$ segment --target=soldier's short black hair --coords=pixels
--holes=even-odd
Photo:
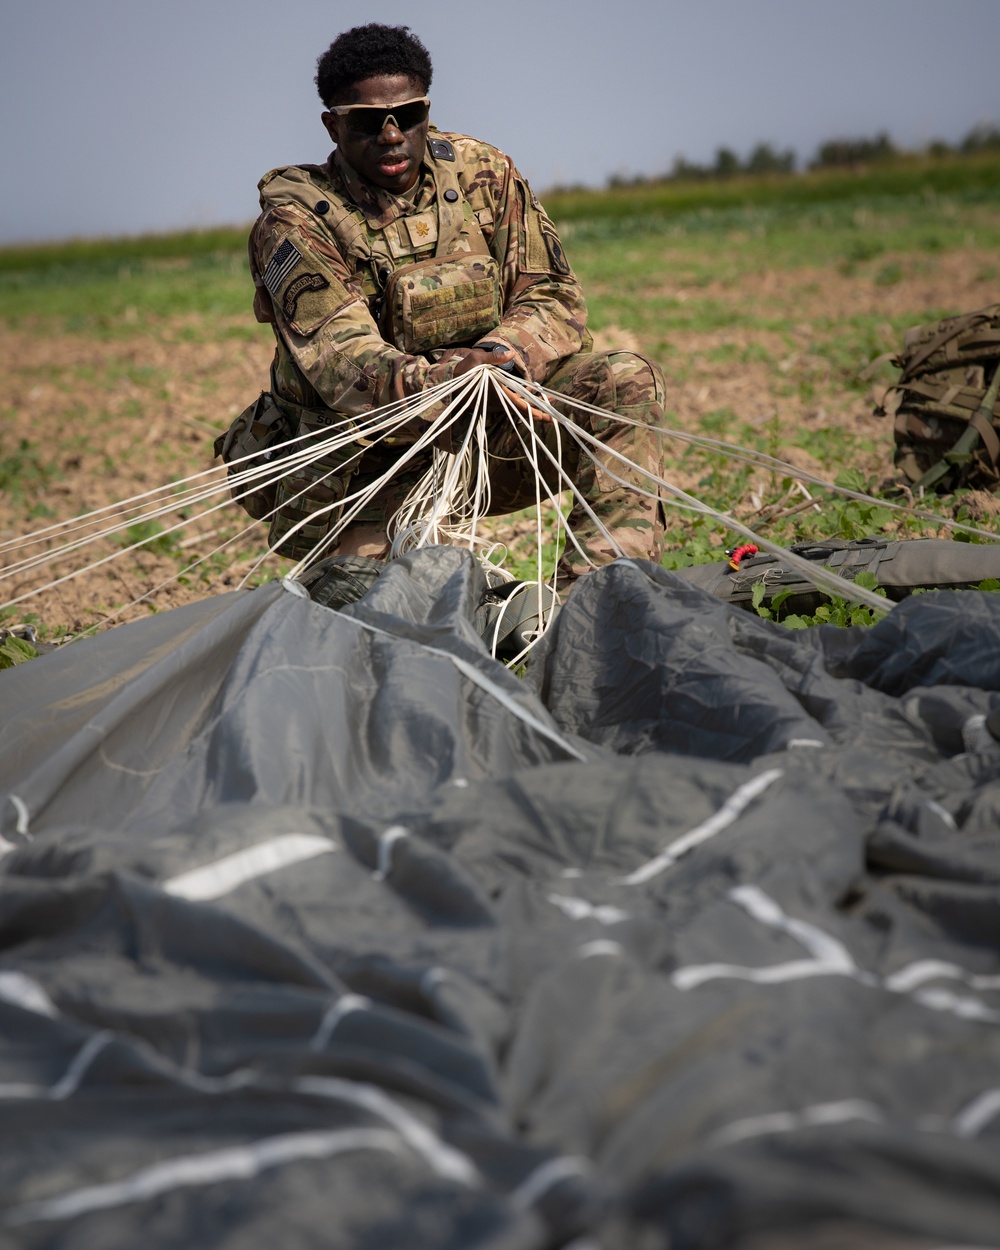
[[[369,23],[349,30],[339,35],[318,60],[315,81],[319,95],[327,106],[355,83],[368,78],[385,75],[406,75],[421,81],[425,94],[429,89],[432,78],[432,63],[427,49],[407,26],[389,26],[377,23]]]

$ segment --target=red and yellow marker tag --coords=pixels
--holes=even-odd
[[[733,549],[729,554],[729,565],[734,571],[738,571],[740,566],[740,561],[747,555],[757,554],[759,550],[758,546],[754,544],[744,544]]]

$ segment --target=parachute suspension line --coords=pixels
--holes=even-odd
[[[541,636],[546,630],[551,622],[551,611],[547,620],[543,608],[543,517],[541,493],[542,477],[537,457],[537,446],[541,441],[529,418],[528,424],[531,435],[531,461],[534,472],[536,501],[536,604],[539,627],[536,638]],[[555,429],[558,441],[556,456],[557,460],[561,460],[561,432],[557,425]],[[557,515],[561,517],[558,501],[550,491],[548,497]],[[554,564],[552,576],[554,592],[557,576],[557,570]],[[558,544],[559,522],[555,530],[557,548]],[[526,654],[526,650],[515,658],[515,663]],[[509,418],[513,420],[513,415],[508,413]]]
[[[558,550],[560,526],[585,561],[593,566],[593,562],[579,544],[561,510],[558,496],[568,490],[587,510],[613,547],[618,547],[580,494],[562,464],[562,441],[560,425],[554,424],[556,451],[554,455],[539,435],[534,421],[519,410],[504,391],[498,388],[500,404],[509,421],[526,459],[530,460],[534,469],[536,498],[536,560],[537,578],[523,584],[537,587],[537,616],[540,626],[524,648],[505,663],[512,669],[522,662],[544,634],[551,623],[557,606]],[[556,557],[552,577],[552,596],[550,610],[545,614],[542,600],[543,574],[543,524],[541,486],[544,481],[546,496],[554,507],[558,521],[556,532]],[[541,473],[537,453],[540,448],[554,469],[557,487],[551,487]],[[512,596],[502,604],[490,643],[490,650],[495,658],[501,627]],[[526,444],[520,425],[528,433],[531,445]]]
[[[696,510],[711,516],[757,543],[760,548],[781,556],[814,584],[836,596],[886,613],[894,606],[890,601],[831,573],[763,537],[734,518],[698,500],[658,475],[637,465],[615,449],[605,445],[595,436],[572,422],[555,408],[548,396],[552,396],[561,402],[566,398],[537,385],[517,380],[516,390],[531,398],[531,392],[536,392],[538,406],[563,427],[582,450],[615,481],[649,498],[659,498],[657,493],[646,490],[614,473],[606,461],[598,458],[595,450],[618,461],[621,466],[632,470],[640,477],[651,481]],[[574,406],[588,409],[606,419],[619,420],[618,416],[573,400]],[[638,425],[642,424],[623,417],[619,424]],[[602,525],[603,534],[610,538]],[[585,502],[577,492],[581,504]]]
[[[142,539],[46,583],[0,604],[0,608],[8,608],[34,596],[43,593],[78,577],[104,566],[113,561],[140,549],[155,539],[161,539],[184,528],[191,523],[190,517],[158,533]],[[199,519],[206,517],[226,506],[230,501],[226,499],[199,514]],[[170,582],[175,581],[181,573],[171,575]],[[148,596],[144,595],[139,597],[139,601]]]
[[[807,580],[837,597],[887,613],[895,606],[893,602],[861,587],[769,540],[731,516],[714,509],[691,496],[655,473],[637,466],[625,456],[611,448],[603,447],[595,437],[564,418],[560,417],[571,436],[596,460],[585,444],[597,444],[623,464],[636,470],[640,475],[649,479],[697,510],[719,520],[723,525],[744,535],[763,549],[779,556],[804,575]],[[605,470],[614,480],[647,497],[654,498],[659,496],[622,478],[604,464]]]
[[[140,549],[155,539],[161,539],[188,526],[195,520],[203,519],[230,504],[229,484],[224,481],[209,494],[225,494],[224,498],[213,506],[202,511],[197,517],[184,519],[177,523],[129,545],[7,601],[2,607],[9,607],[105,565],[114,560]],[[45,561],[39,561],[27,566],[34,567],[39,563],[50,562],[86,543],[78,542],[47,554]],[[22,564],[0,572],[0,580],[15,575],[24,569]],[[122,527],[117,526],[92,539],[86,539],[87,543],[116,532]],[[189,570],[183,570],[171,576],[164,585],[168,584]],[[288,464],[287,460],[282,466],[279,476],[284,476]],[[160,515],[175,510],[173,506],[154,515]],[[147,597],[149,592],[137,598],[136,603]],[[241,534],[249,531],[253,525],[244,528]],[[149,519],[153,514],[145,514],[141,519]],[[220,544],[220,549],[229,543]],[[208,492],[202,499],[210,497]],[[324,449],[316,454],[323,454]]]
[[[296,577],[309,565],[313,564],[335,545],[339,536],[364,507],[389,483],[400,467],[426,447],[437,434],[439,425],[449,425],[448,416],[455,403],[454,398],[408,450],[378,479],[330,505],[318,509],[291,528],[282,538],[283,542],[296,533],[305,525],[337,509],[341,511],[340,519],[303,559],[297,562],[287,576]],[[397,419],[369,444],[374,446],[402,424],[408,424],[434,404],[440,402],[443,384],[439,384],[430,400],[408,407],[402,422]],[[336,474],[337,469],[331,469],[328,473],[308,484],[293,496],[283,501],[284,506],[299,499],[313,486]],[[243,580],[247,580],[274,549],[268,549]],[[313,460],[328,453],[331,445],[325,442]],[[285,476],[287,461],[282,461],[275,482]],[[356,440],[356,432],[344,438],[343,445]],[[262,520],[273,518],[278,509],[274,508]],[[345,511],[345,505],[354,503],[354,508]]]
[[[255,529],[257,522],[252,520],[248,524],[212,549],[154,587],[121,606],[105,616],[105,622],[119,616],[129,608],[147,600],[179,578],[192,571]],[[283,458],[270,484],[276,484],[288,471],[290,465],[306,464],[311,463],[320,456],[329,454],[331,443],[335,443],[338,447],[357,440],[358,434],[356,430],[347,435],[336,439],[326,439],[320,447],[312,449],[304,457],[297,454]],[[372,421],[370,426],[365,429],[366,435],[380,431],[377,438],[371,440],[373,446],[399,426],[399,415],[398,410],[391,420],[382,419],[378,421]],[[196,519],[206,516],[229,503],[229,495],[234,482],[238,482],[240,478],[249,478],[251,474],[244,473],[222,481],[213,493],[225,493],[226,497],[219,505],[200,514]],[[240,589],[271,551],[267,551],[264,557],[256,561],[253,567],[236,589]],[[306,438],[315,440],[317,434],[322,435],[328,431],[311,431],[306,435],[289,441],[282,447]],[[98,565],[94,564],[78,571],[70,576],[85,573]],[[49,585],[37,588],[32,594],[40,593],[57,583],[49,583]],[[271,518],[277,509],[273,509],[261,519],[265,521]],[[289,501],[293,502],[305,492],[300,491]],[[404,418],[405,422],[411,419],[412,413],[405,413]],[[265,466],[265,472],[269,473],[273,472],[272,466]],[[397,403],[390,406],[397,411],[401,405]],[[312,562],[315,557],[312,552],[308,560]],[[239,458],[242,460],[253,459],[254,456]],[[424,410],[428,405],[421,404],[419,409]],[[241,494],[234,496],[234,499],[243,498]],[[258,469],[255,474],[258,478],[261,474]],[[391,474],[386,474],[385,481],[389,478]],[[126,554],[126,550],[115,554]],[[348,502],[354,496],[348,496]],[[161,537],[162,533],[154,536]],[[218,468],[211,471],[218,472]],[[375,489],[380,485],[377,482]],[[329,536],[324,541],[328,541]]]
[[[111,620],[120,615],[129,608],[151,597],[180,577],[192,571],[222,551],[228,546],[245,536],[255,529],[257,522],[252,519],[249,524],[185,567],[169,577],[162,582],[112,612],[105,617],[105,621]],[[276,484],[287,472],[290,464],[303,463],[312,463],[318,456],[329,454],[330,442],[335,442],[337,446],[344,445],[348,442],[355,441],[358,436],[358,432],[354,431],[346,437],[324,441],[322,446],[312,452],[307,459],[298,460],[291,457],[283,458],[280,464],[280,468],[270,484]],[[377,423],[373,422],[371,428],[366,429],[366,433],[374,433],[376,429],[381,431],[376,438],[371,440],[374,446],[399,426],[398,414],[391,422],[383,421]],[[233,481],[237,481],[237,475],[228,481],[224,480],[221,485],[221,489],[227,492],[231,489]],[[317,434],[328,433],[325,431],[311,431],[304,437],[315,438]],[[274,508],[261,519],[267,522],[278,509]],[[291,498],[292,503],[305,492],[301,491]],[[262,561],[258,560],[248,576],[249,577]],[[315,560],[315,553],[310,553],[309,562]],[[304,561],[295,567],[300,571]],[[398,403],[391,406],[395,409],[400,408]],[[406,414],[405,420],[409,421],[411,414]],[[326,544],[329,540],[329,535],[322,541]],[[356,496],[347,496],[348,502]],[[299,441],[299,439],[289,440],[289,443]],[[241,587],[247,579],[245,577],[240,584]],[[254,457],[242,457],[243,461]],[[271,554],[270,549],[265,555]],[[237,499],[243,495],[233,497]],[[327,474],[322,480],[331,474]]]
[[[447,542],[474,545],[475,527],[483,508],[488,508],[488,482],[484,482],[483,464],[486,451],[487,378],[481,376],[476,378],[463,411],[469,416],[465,435],[457,453],[446,453],[434,448],[430,467],[408,494],[387,527],[392,543],[392,556],[433,543]]]
[[[364,507],[383,489],[402,468],[422,452],[432,447],[433,442],[457,421],[463,410],[468,396],[478,380],[474,372],[459,379],[452,387],[452,397],[438,417],[429,423],[418,439],[407,448],[387,471],[371,483],[343,499],[317,509],[307,518],[297,523],[283,537],[283,542],[300,530],[303,526],[335,511],[341,512],[337,522],[314,549],[294,566],[287,576],[296,577],[320,555],[331,547]],[[345,504],[352,501],[354,506],[345,510]],[[254,567],[259,567],[266,555]]]
[[[474,372],[459,380],[452,400],[424,432],[383,475],[358,492],[315,511],[307,519],[312,522],[336,510],[340,512],[339,519],[317,546],[290,571],[289,576],[297,576],[332,546],[356,516],[398,473],[409,461],[428,449],[432,451],[432,465],[412,490],[390,522],[390,529],[398,532],[394,553],[452,536],[446,529],[449,505],[461,507],[458,489],[463,462],[470,463],[470,444],[474,435],[478,437],[481,450],[485,445],[485,403],[481,398],[485,392],[485,379]],[[478,395],[480,411],[473,418],[458,456],[442,453],[432,444],[476,402]],[[476,458],[479,473],[472,511],[474,520],[482,515],[484,492],[488,490],[484,455]],[[285,539],[302,527],[304,520],[287,532]],[[345,504],[352,501],[355,507],[345,510]],[[420,525],[420,534],[413,531],[413,525]],[[428,505],[431,509],[430,517],[426,516]]]
[[[141,521],[151,521],[222,495],[224,499],[179,522],[1,604],[10,607],[209,517],[236,497],[273,486],[291,472],[359,441],[372,447],[436,407],[444,406],[380,477],[294,525],[284,539],[325,515],[336,512],[336,522],[308,557],[294,566],[293,576],[328,551],[368,504],[414,459],[430,451],[431,463],[390,520],[393,555],[440,540],[497,550],[480,528],[491,507],[487,437],[490,401],[498,402],[536,476],[536,559],[544,555],[542,493],[555,506],[557,549],[560,528],[583,561],[593,564],[569,526],[558,497],[567,491],[614,551],[620,549],[561,465],[563,434],[609,478],[638,493],[687,511],[707,515],[788,561],[826,591],[885,612],[891,603],[794,555],[729,515],[709,506],[605,444],[565,415],[564,409],[591,414],[624,426],[644,426],[643,422],[604,410],[484,365],[467,374],[391,404],[335,430],[312,430],[270,447],[266,460],[259,451],[39,530],[25,538],[0,542],[0,552],[76,536],[51,550],[26,556],[0,571],[0,580],[22,575]],[[809,483],[843,496],[919,517],[940,526],[997,541],[999,535],[912,507],[844,488],[769,455],[684,431],[661,428],[661,435]],[[555,425],[556,455],[510,399],[510,392],[548,415]],[[435,443],[465,414],[469,419],[457,453],[444,453]],[[157,591],[221,551],[254,528],[252,523],[157,587]],[[558,489],[552,488],[539,466],[543,459],[551,466]],[[269,553],[258,558],[240,584],[244,586]],[[647,490],[630,480],[633,474],[661,489]],[[132,602],[140,602],[156,591],[148,591]]]
[[[755,450],[690,432],[661,426],[658,432],[664,437],[697,446],[705,450],[715,451],[729,458],[760,468],[783,472],[785,476],[814,485],[850,499],[901,512],[931,522],[940,527],[984,537],[994,542],[1000,541],[1000,534],[963,523],[911,505],[878,498],[837,484],[783,460]],[[643,422],[618,414],[611,414],[584,401],[558,394],[559,401],[568,406],[606,419],[610,417],[621,424],[635,427],[644,426]],[[548,394],[554,394],[541,387]]]
[[[115,609],[105,614],[102,625],[112,621],[129,609],[145,601],[149,601],[157,594],[221,552],[228,546],[251,532],[256,527],[256,521],[250,523],[211,550],[168,577],[158,584]]]
[[[26,535],[0,542],[0,552],[13,547],[21,548],[47,540],[58,533],[74,532],[101,516],[117,513],[139,513],[149,499],[172,492],[171,502],[175,506],[182,505],[198,494],[202,487],[189,487],[178,494],[178,488],[208,478],[222,478],[215,490],[227,489],[226,465],[216,465],[183,478],[170,482],[80,515],[50,524]],[[397,415],[389,409],[399,410],[406,401],[397,401],[378,411],[372,419],[373,429],[387,422],[394,425]],[[275,451],[322,438],[329,431],[315,430],[292,438],[276,446]],[[259,452],[236,458],[229,463],[233,465],[259,459]],[[269,471],[266,465],[263,470],[257,469],[256,476]],[[351,433],[349,442],[358,437],[358,431]],[[233,474],[234,481],[242,474]]]
[[[224,476],[209,486],[192,488],[159,507],[143,511],[144,504],[128,510],[131,515],[103,529],[76,539],[57,548],[27,557],[0,570],[0,580],[9,579],[60,559],[85,546],[111,536],[130,524],[140,521],[147,522],[175,513],[179,508],[204,502],[213,496],[223,495],[222,506],[228,503],[232,492],[242,485],[268,476],[277,481],[292,468],[310,463],[320,456],[328,454],[332,445],[339,446],[355,441],[358,435],[354,430],[348,435],[326,440],[319,446],[303,449],[284,458],[276,465],[254,466],[228,478]],[[185,519],[164,531],[160,530],[114,555],[123,555],[156,539],[177,531],[217,511],[215,506]],[[379,433],[373,444],[391,432],[399,423],[398,416],[389,421],[382,419],[371,423],[366,433]],[[251,487],[232,496],[239,499],[256,487]],[[317,432],[321,435],[327,431],[311,432],[304,436],[315,441]],[[91,563],[77,573],[88,572],[97,565]],[[31,594],[39,593],[55,584],[51,582]],[[298,437],[283,446],[303,441]],[[219,469],[214,467],[209,473],[219,475]],[[193,480],[206,474],[197,474],[186,480]]]
[[[605,459],[612,456],[622,467],[631,469],[642,478],[652,481],[693,509],[710,516],[754,541],[763,549],[779,555],[801,572],[810,581],[838,597],[866,605],[885,614],[894,606],[891,602],[829,572],[763,537],[734,518],[694,498],[662,477],[637,465],[615,449],[605,445],[595,436],[569,420],[554,407],[548,397],[553,396],[562,402],[564,397],[537,386],[539,407],[562,426],[582,451],[614,480],[648,498],[659,498],[659,494],[645,489],[615,473]],[[590,405],[574,404],[588,409],[606,419],[618,420],[617,414],[609,414]],[[528,391],[528,386],[521,381],[516,389],[522,393]],[[641,423],[622,418],[621,424],[637,425]],[[586,506],[586,502],[577,492],[577,499]],[[603,454],[604,460],[599,459],[595,450]],[[611,538],[601,524],[603,535]],[[537,389],[532,383],[531,392]],[[611,540],[614,549],[618,546]]]
[[[544,445],[531,418],[524,415],[501,390],[500,395],[502,404],[519,440],[524,445],[517,421],[524,423],[531,437],[530,456],[535,478],[536,512],[536,615],[539,626],[525,647],[508,662],[511,668],[522,662],[547,630],[553,618],[556,602],[559,528],[562,522],[562,515],[557,495],[561,492],[552,492],[542,474],[537,457],[537,448]],[[543,519],[541,487],[545,483],[548,497],[559,519],[555,533],[555,557],[552,576],[552,595],[548,615],[544,612],[543,595]],[[495,627],[491,653],[495,656],[503,614],[502,609]],[[557,425],[555,429],[557,443],[556,462],[561,464],[561,432]]]
[[[614,537],[605,526],[563,466],[561,460],[556,458],[540,438],[537,442],[556,472],[557,478],[564,483],[563,489],[569,491],[610,546],[620,557],[624,554]],[[576,428],[557,411],[546,396],[556,394],[539,387],[540,395],[533,394],[526,389],[525,397],[550,416],[557,427],[572,432]],[[592,567],[596,567],[593,560],[580,544],[568,523],[559,512],[561,526],[580,557]],[[538,438],[533,422],[521,417],[534,438]],[[605,467],[586,446],[582,450],[601,468]],[[525,447],[523,438],[518,431],[519,442]],[[613,414],[602,413],[606,417]]]
[[[173,512],[181,505],[204,501],[214,495],[223,495],[221,502],[179,522],[9,600],[0,607],[10,607],[136,551],[156,539],[161,539],[211,515],[229,504],[233,490],[251,481],[259,484],[232,496],[237,500],[254,489],[277,483],[293,468],[310,463],[338,448],[357,441],[359,437],[376,436],[370,440],[373,445],[438,402],[446,389],[454,389],[453,383],[448,381],[426,391],[416,400],[408,398],[378,410],[360,424],[352,423],[350,430],[330,439],[328,430],[310,431],[270,448],[272,455],[283,448],[311,442],[314,446],[302,448],[271,463],[257,464],[228,476],[224,467],[214,467],[182,480],[188,482],[211,476],[219,478],[213,486],[194,488],[153,512],[142,512],[131,521],[148,520]],[[28,571],[39,564],[51,562],[91,542],[118,532],[124,525],[116,524],[96,534],[46,553],[39,559],[33,557],[0,571],[0,580]],[[137,500],[160,494],[166,489],[175,490],[179,482],[131,498]],[[175,574],[155,589],[161,589],[203,561],[198,561]],[[260,460],[260,452],[232,460],[231,464]],[[220,550],[253,528],[252,524],[215,549]],[[88,515],[97,516],[108,512],[119,505],[111,505]],[[244,584],[263,561],[261,557],[240,584]],[[131,602],[141,602],[154,592],[148,591]]]

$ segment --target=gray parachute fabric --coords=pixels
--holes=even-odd
[[[150,1246],[432,1248],[666,1250],[1000,1246],[1000,747],[986,726],[1000,699],[1000,599],[976,592],[919,595],[872,629],[790,631],[729,605],[655,566],[623,560],[580,580],[521,681],[489,657],[474,628],[483,574],[464,552],[432,547],[392,562],[363,601],[335,613],[280,583],[195,604],[60,650],[0,675],[0,1244],[50,1250]]]

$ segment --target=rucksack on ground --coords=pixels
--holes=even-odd
[[[893,418],[895,434],[895,465],[913,487],[940,491],[966,487],[997,491],[1000,487],[1000,399],[997,394],[1000,377],[1000,303],[984,309],[912,328],[905,335],[903,349],[892,361],[902,371],[898,380],[886,392],[875,414]]]

